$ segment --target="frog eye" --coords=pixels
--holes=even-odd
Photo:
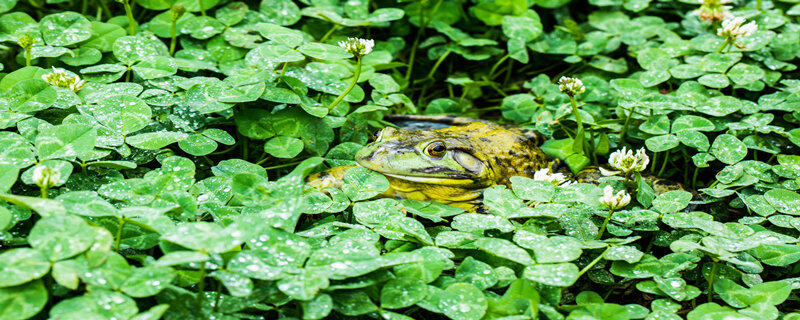
[[[434,141],[427,145],[424,150],[425,154],[431,157],[438,158],[442,157],[445,153],[446,153],[447,149],[444,143],[440,141]]]

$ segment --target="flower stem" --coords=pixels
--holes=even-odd
[[[41,186],[43,187],[40,187],[41,194],[41,198],[46,199],[48,198],[48,189],[50,189],[46,186]]]
[[[354,88],[357,82],[361,72],[362,57],[357,55],[356,69],[352,80],[350,84],[347,89],[340,94],[328,107],[329,110],[332,110],[338,103],[342,101],[345,96]]]
[[[170,56],[174,56],[175,48],[176,48],[177,34],[176,26],[177,22],[177,19],[172,19],[170,29],[170,45],[169,50]]]
[[[132,9],[129,0],[126,0],[122,2],[125,10],[129,25],[129,35],[134,35],[136,31],[135,24],[135,20],[132,13]]]
[[[726,39],[723,43],[717,50],[717,51],[715,52],[720,53],[730,44],[730,40],[728,39]]]
[[[597,236],[596,235],[596,240],[600,240],[602,237],[604,233],[612,215],[614,212],[614,210],[613,209],[609,209],[608,213],[603,223],[602,224]]]
[[[603,257],[609,250],[611,247],[609,246],[597,257],[581,270],[578,274],[576,278],[576,281],[584,274],[600,261]]]
[[[756,10],[757,10],[761,11],[762,9],[762,0],[757,0],[756,3]]]
[[[568,95],[570,100],[571,105],[573,114],[577,123],[577,133],[584,134],[582,119],[578,110],[577,102],[576,101],[573,95]],[[583,150],[585,146],[581,146],[581,150]],[[586,137],[580,137],[582,139]]]
[[[26,53],[25,57],[26,59],[26,66],[31,66],[31,56],[32,56],[31,52],[31,48],[30,47],[25,49]]]
[[[577,102],[576,101],[574,97],[575,96],[569,95],[571,105],[573,114],[576,120],[578,127],[578,131],[582,131],[580,130],[584,128],[583,127],[582,119],[578,110]]]

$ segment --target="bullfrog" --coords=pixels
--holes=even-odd
[[[382,173],[389,180],[391,188],[382,195],[386,197],[433,201],[471,210],[480,202],[482,190],[496,184],[510,186],[509,178],[513,176],[532,177],[537,170],[554,165],[538,146],[544,138],[536,132],[475,119],[441,116],[394,116],[392,120],[445,124],[442,128],[430,130],[415,130],[387,127],[377,133],[375,141],[365,146],[356,153],[355,160],[360,166]],[[309,176],[308,185],[321,189],[328,187],[341,187],[343,174],[351,167],[337,167]]]
[[[423,116],[405,115],[401,116],[389,116],[384,119],[401,124],[405,129],[388,126],[377,133],[375,141],[361,148],[354,156],[359,166],[381,173],[390,181],[390,188],[381,196],[388,197],[439,202],[471,211],[478,209],[483,190],[493,185],[510,185],[510,176],[520,176],[534,178],[534,173],[544,168],[555,174],[561,166],[558,160],[548,158],[539,147],[545,138],[538,132],[477,119],[443,116]],[[341,166],[311,175],[307,179],[309,185],[321,190],[327,187],[341,188],[344,174],[351,166]],[[601,175],[597,167],[591,167],[583,170],[573,177],[578,182],[597,183]],[[678,184],[648,176],[657,193],[682,188]],[[561,168],[561,173],[572,176],[565,168]]]

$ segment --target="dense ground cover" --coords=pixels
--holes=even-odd
[[[798,314],[800,209],[800,84],[796,65],[800,60],[800,1],[680,0],[431,0],[409,1],[270,0],[241,2],[220,0],[0,0],[0,301],[0,319],[319,319],[324,318],[451,319],[800,319]],[[636,171],[609,176],[600,186],[586,184],[558,185],[520,178],[511,187],[495,186],[484,193],[488,214],[470,213],[436,203],[372,198],[389,186],[384,176],[361,168],[348,173],[344,190],[317,191],[303,185],[305,175],[333,166],[353,164],[353,155],[384,123],[383,114],[454,114],[515,124],[538,130],[548,138],[542,149],[576,171],[588,165],[606,164],[611,153],[623,147],[646,152],[648,173],[680,182],[696,192],[674,191],[658,195]],[[374,48],[341,48],[347,36],[374,40]],[[600,200],[606,186],[631,198]],[[564,75],[582,80],[571,85],[557,82]]]

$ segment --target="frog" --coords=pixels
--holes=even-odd
[[[381,173],[389,180],[390,188],[381,196],[396,198],[437,202],[468,210],[479,208],[482,191],[493,185],[510,186],[512,176],[532,177],[540,169],[557,166],[557,162],[549,159],[539,147],[544,140],[542,135],[537,132],[477,119],[443,116],[395,116],[392,120],[447,124],[439,129],[406,129],[389,126],[377,132],[374,142],[368,144],[356,152],[355,161],[360,166]],[[344,173],[352,167],[341,166],[308,176],[308,184],[315,188],[338,187],[342,186]]]
[[[390,188],[380,195],[384,197],[439,202],[473,212],[483,209],[481,198],[484,190],[494,185],[511,186],[511,177],[518,176],[533,178],[536,172],[546,168],[552,173],[560,173],[576,182],[598,184],[602,175],[599,166],[590,166],[573,175],[558,159],[549,158],[539,147],[545,140],[544,135],[536,131],[479,119],[445,116],[402,115],[398,116],[386,116],[385,120],[402,124],[403,128],[390,126],[378,131],[374,141],[366,145],[355,153],[355,162],[360,166],[383,174],[389,180]],[[342,186],[345,172],[354,166],[340,166],[311,175],[307,179],[308,185],[321,190],[330,187],[338,188]],[[645,174],[657,194],[672,190],[685,189],[679,183]]]

